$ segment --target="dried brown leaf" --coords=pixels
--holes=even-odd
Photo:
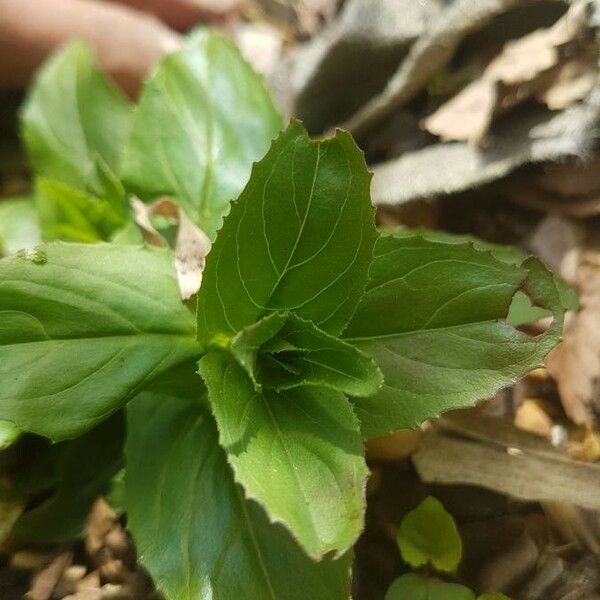
[[[105,545],[106,537],[110,531],[114,528],[117,523],[117,517],[114,511],[103,498],[98,498],[92,507],[86,528],[85,539],[85,549],[90,558],[94,560]]]
[[[371,189],[372,200],[376,206],[405,204],[412,201],[461,192],[501,179],[519,167],[528,164],[563,160],[568,157],[580,157],[589,154],[593,134],[597,127],[600,106],[592,94],[584,103],[576,104],[560,112],[550,113],[544,110],[524,112],[515,116],[494,132],[487,147],[476,148],[465,142],[443,143],[432,144],[424,148],[407,152],[396,158],[371,166],[374,173]]]
[[[581,309],[566,329],[563,341],[547,358],[547,365],[550,372],[556,380],[563,405],[569,417],[577,424],[590,423],[592,418],[590,409],[596,390],[596,384],[600,376],[600,252],[585,252],[582,257],[578,271]]]
[[[551,418],[536,399],[526,398],[517,409],[514,421],[516,427],[524,431],[546,438],[550,438],[553,425],[554,424]]]
[[[67,551],[59,555],[46,567],[35,576],[30,589],[25,595],[25,600],[49,600],[55,588],[63,573],[72,563],[73,555],[73,551]]]
[[[545,86],[537,92],[536,98],[552,110],[559,110],[585,98],[594,88],[598,81],[598,58],[594,48],[593,52],[576,56],[559,65],[551,75],[549,80]]]
[[[98,569],[89,573],[84,577],[76,583],[76,592],[84,592],[88,590],[98,590],[100,587],[100,575]]]
[[[583,57],[565,57],[565,48],[580,39],[587,27],[588,1],[584,0],[572,5],[568,12],[550,28],[537,30],[515,41],[507,42],[500,54],[488,64],[480,79],[470,84],[423,121],[423,128],[445,140],[468,141],[477,145],[488,131],[494,116],[506,111],[530,97],[539,93],[540,97],[556,104],[565,103],[563,107],[586,96],[590,92],[589,76],[582,65],[588,60],[587,50],[583,51]],[[578,82],[577,90],[572,84],[574,80]],[[569,66],[563,65],[564,60]]]
[[[130,201],[134,214],[134,219],[142,231],[147,242],[153,245],[165,247],[169,245],[165,238],[154,226],[151,220],[153,216],[158,215],[169,217],[179,222],[175,244],[175,267],[181,295],[184,300],[188,299],[199,290],[206,257],[211,247],[210,241],[206,234],[189,219],[174,200],[166,197],[160,198],[153,203],[147,204],[133,196]]]

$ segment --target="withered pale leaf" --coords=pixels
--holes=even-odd
[[[179,227],[176,240],[175,255],[175,262],[178,281],[181,293],[183,299],[188,299],[199,290],[205,263],[205,258],[210,250],[211,244],[207,235],[200,229],[180,210],[179,215]]]
[[[147,243],[158,246],[169,246],[167,240],[155,227],[152,222],[152,217],[159,215],[172,218],[178,222],[177,234],[175,244],[175,267],[181,296],[185,300],[189,298],[199,290],[202,278],[206,256],[210,250],[211,244],[208,236],[187,217],[184,212],[174,200],[166,197],[160,198],[148,205],[134,196],[130,199],[135,221],[142,231]]]
[[[481,79],[470,84],[429,117],[423,121],[423,127],[431,133],[440,137],[443,141],[460,140],[467,140],[476,144],[480,142],[489,129],[498,102],[498,86],[496,81],[488,79]]]

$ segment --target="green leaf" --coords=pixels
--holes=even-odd
[[[200,598],[274,600],[346,600],[349,596],[350,554],[334,561],[328,558],[316,563],[307,557],[284,528],[270,523],[258,504],[244,499],[242,488],[235,484],[224,454],[218,443],[214,421],[199,400],[200,391],[196,386],[196,396],[188,395],[188,399],[161,394],[143,393],[128,406],[128,424],[126,496],[128,524],[135,540],[141,562],[148,570],[167,600],[196,600]]]
[[[428,497],[416,508],[407,514],[403,519],[397,535],[397,541],[403,560],[413,567],[421,567],[430,563],[439,571],[450,573],[455,572],[461,560],[462,554],[462,542],[455,521],[438,500],[432,497]]]
[[[91,506],[98,496],[108,489],[111,479],[121,468],[123,461],[123,448],[125,437],[125,423],[123,413],[118,413],[97,427],[74,440],[61,443],[55,449],[57,476],[57,486],[44,501],[22,515],[15,524],[12,535],[20,540],[46,544],[77,538],[82,534]]]
[[[382,384],[382,375],[373,361],[354,347],[320,330],[310,322],[290,314],[272,313],[266,317],[239,332],[231,341],[231,352],[248,373],[256,385],[279,391],[305,385],[323,386],[352,395],[366,396],[374,394]]]
[[[486,593],[481,595],[476,599],[479,600],[509,600],[511,599],[507,596],[503,594],[499,593]]]
[[[87,243],[110,240],[112,234],[123,227],[126,222],[124,216],[118,212],[110,201],[96,197],[86,192],[75,189],[59,182],[40,178],[37,182],[37,205],[44,239],[49,241],[58,240]]]
[[[332,334],[339,334],[347,323],[363,292],[376,236],[369,196],[369,176],[361,153],[347,133],[338,132],[335,138],[318,142],[311,141],[301,125],[293,123],[277,139],[264,159],[254,166],[250,181],[231,210],[207,259],[198,304],[198,337],[206,347],[216,339],[230,337],[272,311],[287,310],[312,321],[321,329]]]
[[[419,575],[410,573],[402,576],[394,581],[385,596],[385,600],[475,600],[474,594],[466,587],[458,584],[427,580]]]
[[[355,347],[320,330],[309,321],[291,315],[273,339],[268,341],[259,357],[261,380],[264,386],[279,391],[303,385],[324,386],[350,395],[369,396],[377,392],[382,383],[382,375],[372,359],[361,352]]]
[[[32,87],[23,110],[23,137],[34,173],[39,176],[59,181],[77,189],[90,191],[98,195],[106,186],[106,172],[119,173],[122,152],[129,134],[131,111],[130,106],[120,92],[94,65],[90,48],[82,42],[74,42],[56,54],[42,67]]]
[[[284,313],[279,313],[273,312],[255,323],[243,329],[231,340],[230,349],[233,355],[239,363],[246,371],[256,386],[260,388],[260,382],[261,378],[259,372],[258,359],[259,349],[279,332],[286,322],[288,315]],[[229,345],[229,340],[224,338],[223,343],[225,348]]]
[[[273,138],[282,127],[281,118],[275,109],[263,81],[242,58],[235,45],[220,34],[201,30],[190,38],[183,49],[165,58],[145,85],[135,114],[132,135],[124,158],[124,177],[126,186],[146,201],[161,195],[173,196],[191,218],[213,239],[223,217],[228,212],[229,202],[238,196],[248,179],[252,163],[263,156]]]
[[[555,278],[536,259],[528,259],[520,267],[498,260],[489,252],[478,250],[470,243],[452,244],[428,240],[419,235],[388,236],[378,241],[366,292],[344,335],[348,341],[374,358],[386,378],[381,391],[371,398],[353,400],[365,437],[383,435],[400,428],[411,428],[447,409],[471,405],[478,400],[488,397],[538,365],[559,340],[562,327],[564,310]],[[552,310],[555,316],[553,324],[546,335],[531,338],[505,322],[514,294],[521,289],[527,293],[536,305]]]
[[[471,243],[476,250],[484,251],[488,251],[497,259],[503,262],[517,266],[521,264],[527,257],[525,253],[516,247],[512,246],[487,242],[473,236],[468,235],[454,234],[441,231],[430,230],[421,228],[404,228],[381,233],[386,235],[392,234],[395,239],[413,238],[417,235],[430,242],[465,245]]]
[[[108,417],[155,377],[174,365],[198,355],[192,314],[180,300],[171,253],[160,248],[54,243],[43,246],[28,254],[24,253],[0,260],[0,378],[3,384],[0,390],[0,419],[10,420],[22,429],[58,440],[78,435]]]
[[[11,254],[21,249],[29,249],[41,242],[41,233],[35,205],[31,198],[12,198],[7,200],[0,200],[0,256]]]
[[[264,506],[272,520],[286,525],[310,555],[318,559],[331,550],[340,555],[352,546],[362,529],[364,506],[364,487],[367,474],[358,423],[346,398],[340,393],[326,389],[305,387],[278,393],[271,390],[256,391],[248,375],[228,353],[214,350],[200,360],[200,371],[208,388],[210,404],[218,426],[221,444],[225,448],[237,481],[242,484],[248,497],[258,500]]]

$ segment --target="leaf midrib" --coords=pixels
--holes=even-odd
[[[130,334],[114,334],[110,333],[103,335],[99,335],[79,337],[61,337],[30,341],[16,342],[12,342],[8,344],[0,344],[0,348],[15,346],[17,345],[22,346],[29,344],[36,344],[54,342],[63,342],[80,341],[85,342],[100,339],[113,339],[118,340],[127,339],[133,337],[150,337],[180,338],[190,342],[194,345],[197,345],[200,352],[200,345],[196,342],[193,331],[189,334],[160,332],[134,332]]]

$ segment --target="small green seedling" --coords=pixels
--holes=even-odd
[[[398,545],[403,560],[414,568],[432,567],[441,574],[454,574],[462,560],[462,542],[455,520],[438,500],[430,496],[420,503],[416,508],[405,515],[401,523],[397,536]],[[476,600],[474,593],[468,588],[460,584],[442,581],[416,573],[408,573],[397,578],[388,590],[384,600]],[[478,597],[477,600],[510,600],[501,593],[487,593]]]
[[[431,564],[437,571],[451,573],[455,572],[459,565],[462,557],[462,542],[455,521],[438,500],[432,497],[428,497],[416,508],[404,517],[398,531],[397,540],[402,557],[411,566],[416,568]]]

